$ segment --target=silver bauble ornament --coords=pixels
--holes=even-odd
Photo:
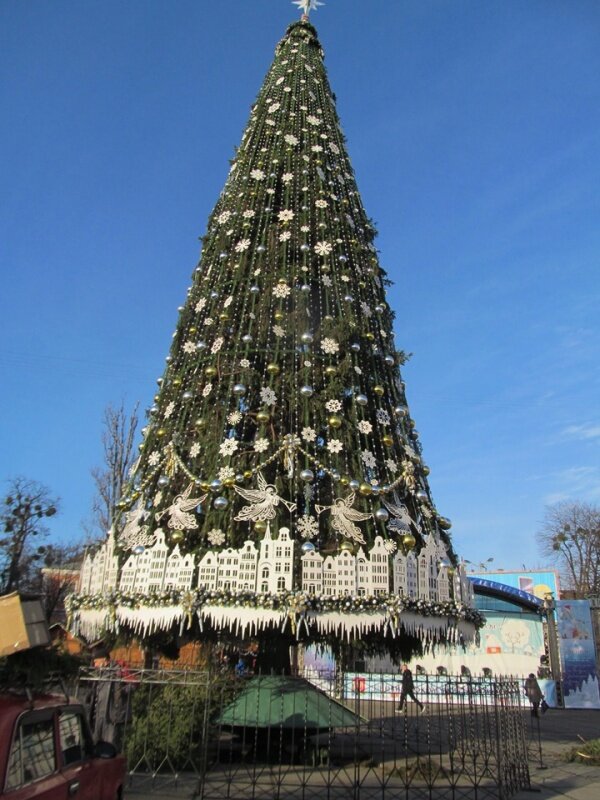
[[[311,343],[313,340],[313,334],[310,332],[304,332],[301,336],[301,341],[304,343]]]
[[[303,252],[306,252],[310,250],[310,246],[308,244],[304,243],[300,246],[300,250]]]
[[[381,522],[386,522],[389,518],[389,512],[384,507],[380,507],[376,509],[374,516],[377,520]]]
[[[300,478],[305,482],[312,482],[314,479],[314,474],[312,470],[308,469],[305,469],[300,472]]]
[[[261,253],[266,251],[266,247],[264,245],[260,245],[256,247],[257,252]]]
[[[355,479],[351,479],[349,483],[349,488],[353,490],[353,491],[357,491],[361,485],[359,481]]]
[[[233,388],[232,390],[234,395],[240,396],[244,395],[246,392],[246,387],[244,384],[238,383],[240,384],[234,384]]]
[[[146,548],[142,545],[140,544],[132,548],[132,553],[137,556],[138,556],[144,553]]]
[[[157,485],[160,487],[164,487],[168,485],[169,483],[169,479],[167,476],[163,475],[158,478]]]
[[[184,400],[188,400],[192,399],[194,395],[193,394],[191,391],[185,391],[182,395],[182,399]]]
[[[205,349],[206,349],[207,345],[206,342],[201,340],[202,341],[197,342],[196,345],[196,350],[201,351]]]
[[[210,490],[214,493],[215,493],[221,490],[223,485],[221,480],[217,478],[217,479],[212,480],[210,483]]]
[[[255,285],[252,285],[249,290],[252,294],[257,294],[261,291],[260,290],[259,286]]]
[[[303,293],[307,293],[310,292],[310,285],[308,284],[302,284],[300,288]]]
[[[300,388],[300,394],[304,397],[308,398],[312,396],[314,392],[313,386],[305,385]]]
[[[301,551],[306,554],[307,553],[311,553],[315,552],[316,548],[314,544],[312,542],[306,541],[308,542],[304,542],[301,546]]]
[[[229,255],[225,252],[221,252],[219,255],[219,259],[223,260],[227,258],[228,256]]]
[[[368,403],[368,399],[366,395],[362,394],[358,394],[355,398],[357,404],[362,406],[366,406]]]
[[[216,510],[223,510],[227,508],[229,504],[229,500],[225,497],[221,496],[214,499],[213,506]]]
[[[417,500],[421,502],[427,502],[428,500],[428,496],[426,492],[422,489],[420,489],[414,495]]]

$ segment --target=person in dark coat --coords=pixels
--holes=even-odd
[[[414,683],[412,673],[407,664],[402,664],[401,670],[402,676],[401,691],[399,699],[399,706],[397,710],[399,712],[406,710],[407,704],[407,698],[411,697],[411,700],[417,703],[417,704],[422,712],[425,707],[423,703],[416,698],[414,691]]]
[[[534,717],[538,717],[538,711],[540,704],[543,699],[543,694],[534,673],[530,673],[524,684],[524,691],[531,705],[531,715]]]

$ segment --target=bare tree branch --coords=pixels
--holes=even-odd
[[[131,414],[127,413],[123,403],[117,408],[110,405],[105,409],[102,422],[103,426],[102,440],[103,452],[103,466],[92,468],[91,473],[96,489],[96,494],[92,505],[93,521],[93,531],[97,537],[104,537],[111,527],[119,528],[120,516],[117,506],[130,470],[135,460],[134,446],[138,422],[138,413],[139,403],[135,404]]]
[[[600,510],[597,506],[581,502],[562,502],[546,508],[544,520],[537,536],[542,553],[554,560],[567,587],[571,589],[580,597],[600,594]]]

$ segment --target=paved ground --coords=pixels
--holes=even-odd
[[[578,763],[569,763],[564,760],[565,751],[587,739],[600,738],[600,710],[551,710],[539,719],[539,734],[536,720],[529,726],[530,718],[527,713],[529,743],[530,769],[532,789],[514,796],[513,800],[528,800],[554,798],[561,800],[600,800],[600,768]],[[194,796],[195,780],[191,777],[176,788],[171,785],[161,790],[157,787],[152,790],[149,782],[145,781],[125,791],[125,798],[135,798],[148,797],[152,800],[187,800]]]
[[[563,798],[563,800],[600,800],[600,768],[578,763],[567,763],[562,756],[565,751],[581,743],[581,739],[600,738],[600,710],[550,710],[540,720],[541,757],[537,739],[537,731],[535,724],[530,732],[530,770],[532,786],[540,800],[548,798]],[[532,800],[532,792],[523,792],[515,796],[514,800]]]

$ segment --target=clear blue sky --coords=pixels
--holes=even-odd
[[[495,557],[495,567],[541,566],[534,535],[547,503],[566,498],[600,501],[600,3],[590,0],[329,0],[313,17],[326,52],[326,62],[366,209],[378,224],[381,262],[396,282],[388,297],[397,314],[397,345],[415,354],[404,371],[411,410],[420,432],[436,505],[452,522],[458,552],[474,561]],[[199,251],[198,239],[224,182],[228,164],[279,38],[298,14],[288,0],[26,0],[0,2],[0,241],[2,337],[0,341],[0,479],[19,473],[46,483],[62,498],[62,515],[52,523],[57,536],[75,536],[89,511],[93,490],[89,469],[100,462],[101,416],[108,402],[150,405]]]

